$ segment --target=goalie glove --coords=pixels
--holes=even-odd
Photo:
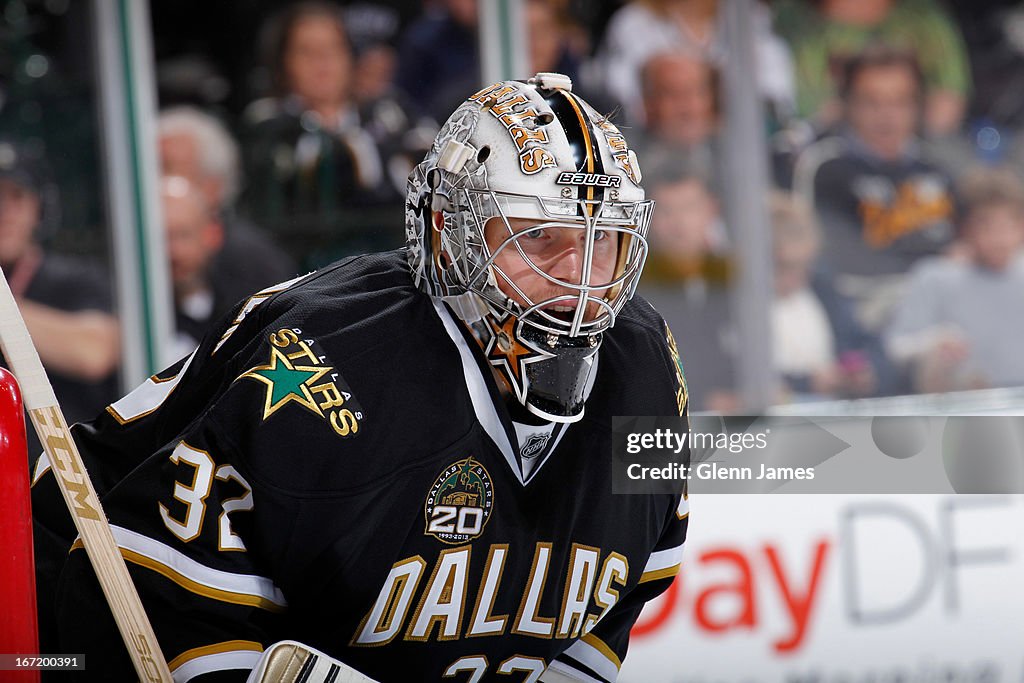
[[[294,641],[285,640],[274,644],[264,651],[257,665],[248,676],[247,683],[377,683],[377,682],[345,664],[313,648]]]

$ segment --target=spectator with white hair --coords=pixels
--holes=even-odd
[[[215,117],[191,106],[179,106],[163,110],[157,118],[161,167],[164,174],[184,177],[201,193],[213,219],[221,224],[224,235],[223,245],[216,254],[211,265],[211,272],[226,285],[228,295],[237,299],[270,285],[294,277],[296,269],[290,258],[267,236],[253,224],[239,216],[234,206],[240,187],[240,156],[237,144],[223,124]]]
[[[165,176],[160,183],[160,195],[164,217],[167,251],[174,297],[175,322],[176,332],[172,349],[176,356],[185,356],[194,349],[208,329],[238,301],[237,291],[223,277],[219,277],[214,268],[215,260],[222,247],[224,239],[224,228],[212,212],[202,188],[181,176]]]
[[[194,177],[197,185],[214,206],[229,208],[237,197],[240,186],[239,148],[226,127],[215,117],[193,106],[181,105],[162,110],[158,119],[161,159],[163,171],[186,177]]]

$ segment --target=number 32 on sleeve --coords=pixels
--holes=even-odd
[[[162,502],[159,506],[161,517],[169,531],[184,542],[190,542],[200,535],[205,514],[206,502],[215,479],[225,482],[234,481],[242,488],[242,495],[226,498],[220,501],[221,512],[218,518],[218,549],[222,551],[246,551],[241,538],[233,532],[228,514],[237,511],[251,511],[253,507],[251,487],[230,463],[217,467],[209,453],[192,447],[182,440],[168,458],[175,466],[192,468],[191,486],[176,480],[172,497],[186,506],[183,518],[176,518]]]

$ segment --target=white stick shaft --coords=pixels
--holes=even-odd
[[[123,559],[111,533],[109,525],[46,375],[21,314],[5,277],[0,274],[0,347],[20,385],[24,402],[51,464],[58,484],[140,679],[147,682],[172,683],[172,677]]]

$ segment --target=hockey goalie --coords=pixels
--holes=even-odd
[[[577,95],[565,75],[539,74],[527,81],[502,81],[469,96],[450,117],[408,182],[405,250],[350,258],[245,299],[195,351],[72,431],[175,680],[613,681],[627,650],[630,629],[644,604],[666,588],[679,568],[689,518],[685,494],[612,495],[611,421],[614,415],[679,416],[687,413],[687,392],[675,341],[659,314],[633,294],[645,262],[653,202],[644,199],[639,161],[618,129]],[[52,651],[86,653],[86,679],[118,682],[135,678],[128,655],[43,457],[34,469],[40,584],[53,611],[43,614],[44,641]]]

